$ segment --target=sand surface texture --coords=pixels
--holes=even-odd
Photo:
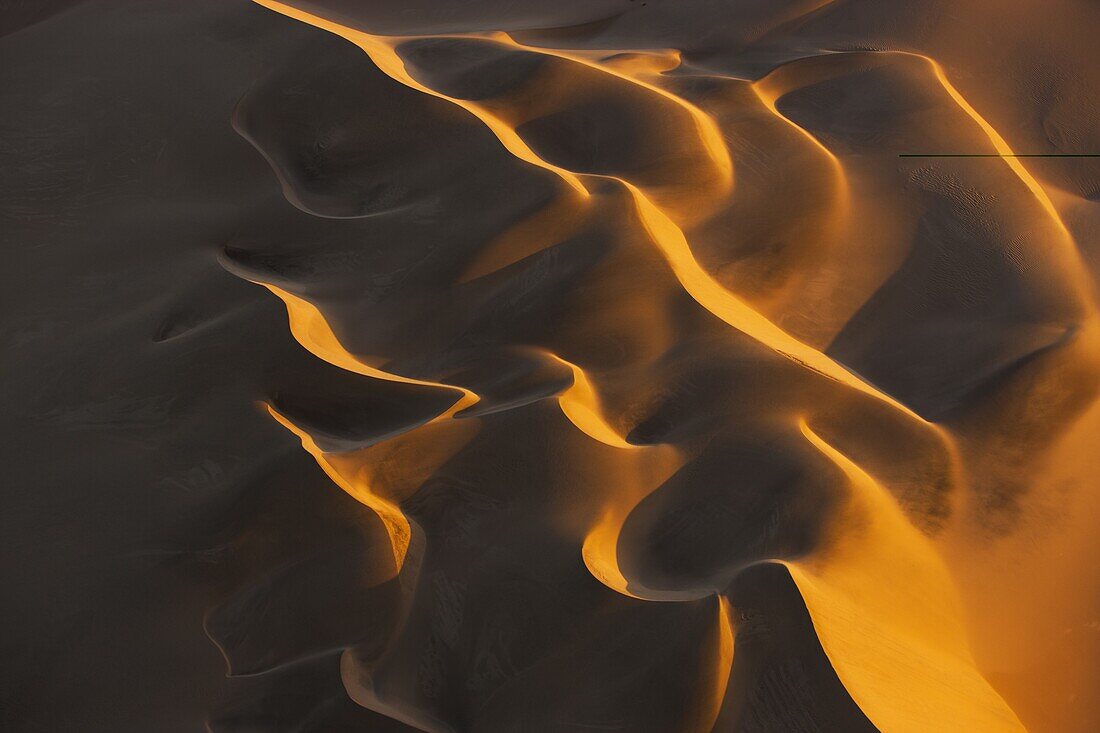
[[[913,731],[1090,733],[1100,724],[1100,317],[1100,5],[1090,0],[74,0],[0,3],[0,231],[9,263],[0,272],[4,470],[1,728],[15,732],[750,732]]]

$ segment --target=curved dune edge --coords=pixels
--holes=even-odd
[[[701,729],[705,731],[712,730],[721,710],[728,686],[731,673],[735,648],[735,629],[732,619],[732,610],[729,601],[723,596],[718,596],[718,603],[717,638],[715,646],[717,651],[716,658],[717,673],[714,681],[712,711],[707,722]]]
[[[883,730],[1024,730],[1017,717],[977,670],[967,645],[959,606],[947,569],[929,541],[910,524],[890,494],[861,469],[801,422],[802,434],[846,476],[852,490],[843,524],[849,531],[806,560],[784,562],[802,594],[823,647],[844,686],[872,722]],[[254,0],[260,5],[348,39],[365,51],[380,70],[406,86],[455,104],[481,119],[513,156],[556,174],[583,197],[590,195],[584,179],[601,178],[617,181],[631,194],[639,219],[685,291],[710,313],[786,358],[872,398],[925,425],[950,445],[950,437],[889,395],[875,388],[823,353],[787,333],[721,285],[696,261],[680,222],[638,186],[620,177],[572,172],[540,158],[505,120],[472,102],[449,97],[420,83],[409,74],[391,42],[270,0]],[[582,554],[591,574],[609,587],[628,596],[650,600],[678,600],[632,587],[619,568],[615,548],[627,510],[610,508],[588,533]],[[619,448],[633,448],[603,419],[594,390],[576,367],[573,386],[558,398],[564,413],[577,427],[596,440]],[[556,56],[607,72],[686,105],[686,101],[628,74],[570,53],[525,47],[512,41],[517,49]],[[951,87],[937,67],[937,77],[955,101],[989,134],[997,150],[1007,146]],[[1043,204],[1042,189],[1018,162],[1011,167]],[[714,159],[715,145],[705,126],[700,126],[701,140]],[[321,341],[342,366],[344,352],[331,349],[324,325]],[[1061,225],[1060,219],[1047,199],[1043,208]],[[296,337],[321,358],[329,359],[309,346],[292,326]],[[296,314],[285,297],[293,321]],[[728,646],[732,660],[732,629]]]
[[[1063,244],[1063,250],[1057,254],[1063,261],[1079,298],[1087,306],[1089,318],[1095,318],[1095,297],[1085,264],[1073,236],[1066,226],[1058,210],[1042,185],[1027,169],[1003,137],[966,99],[950,81],[940,64],[929,56],[910,52],[896,52],[918,57],[930,66],[936,79],[945,91],[964,113],[981,129],[997,152],[1002,156],[1002,160],[1025,186],[1048,216],[1055,227]]]
[[[404,563],[411,539],[412,532],[409,520],[397,505],[373,492],[368,482],[356,480],[354,476],[347,476],[326,453],[319,448],[314,439],[310,435],[269,405],[265,404],[268,413],[281,425],[299,438],[304,449],[311,454],[328,477],[338,486],[377,514],[385,526],[393,552],[396,571],[400,571]]]
[[[370,365],[346,350],[316,305],[273,284],[252,280],[278,297],[286,306],[291,333],[303,348],[329,364],[360,375],[383,380],[461,392],[460,396],[449,408],[425,424],[430,425],[457,418],[459,412],[477,403],[481,398],[470,390],[453,385],[401,376]],[[326,474],[336,485],[376,513],[385,525],[395,559],[395,574],[402,570],[411,538],[410,522],[397,504],[377,494],[371,487],[367,467],[358,463],[353,454],[326,453],[307,431],[266,403],[265,408],[273,419],[296,436]],[[607,421],[603,414],[599,397],[587,376],[580,367],[555,354],[539,351],[546,357],[568,368],[573,376],[573,383],[556,396],[560,409],[573,425],[590,438],[613,448],[638,449],[643,447],[628,443]],[[422,427],[425,423],[409,426],[406,432]]]
[[[816,434],[803,419],[799,426],[806,439],[844,474],[850,489],[847,505],[837,518],[835,535],[824,550],[805,560],[784,562],[803,597],[822,646],[844,687],[871,721],[882,731],[1024,731],[1023,724],[977,669],[970,652],[962,622],[960,604],[945,564],[929,541],[906,518],[894,498],[866,472]]]
[[[555,165],[538,156],[516,132],[496,114],[475,103],[448,96],[422,84],[410,74],[393,46],[404,39],[374,36],[273,0],[255,0],[259,5],[347,39],[364,51],[381,71],[405,86],[457,105],[484,123],[510,153],[519,159],[558,175],[584,198],[590,196],[584,177],[616,181],[631,195],[640,222],[685,291],[712,315],[782,356],[826,378],[850,388],[884,404],[935,433],[953,458],[956,453],[952,438],[939,427],[924,420],[904,404],[866,382],[821,351],[787,333],[713,278],[695,258],[682,228],[665,209],[654,202],[641,188],[618,176],[575,173]],[[705,195],[699,205],[706,208],[711,194],[724,195],[733,188],[733,164],[714,120],[696,106],[613,65],[599,64],[581,55],[526,46],[501,33],[475,37],[506,44],[523,51],[548,55],[584,65],[649,90],[685,109],[696,122],[702,144],[720,173],[719,191]],[[618,567],[615,544],[630,507],[617,507],[607,510],[587,534],[582,553],[589,570],[608,587],[631,597],[653,600],[700,598],[700,593],[670,593],[630,586]],[[564,413],[578,428],[596,440],[617,447],[632,447],[606,425],[586,379],[574,367],[574,386],[558,399]],[[821,146],[814,137],[778,113],[766,90],[755,92],[776,116]],[[841,179],[844,172],[831,153]],[[639,62],[642,71],[649,71],[647,64]]]
[[[328,322],[315,305],[272,284],[259,282],[285,303],[291,331],[297,341],[311,353],[330,364],[361,375],[394,382],[459,391],[462,395],[452,406],[432,421],[451,418],[459,411],[476,404],[480,397],[466,389],[450,385],[400,376],[369,365],[346,350],[334,333]]]
[[[459,386],[401,376],[369,365],[346,350],[317,306],[272,284],[258,282],[283,301],[287,309],[291,332],[297,341],[311,353],[328,363],[351,372],[378,379],[427,387],[459,391],[462,395],[451,407],[431,420],[430,424],[453,418],[460,412],[476,404],[481,398],[474,392]],[[612,447],[633,449],[638,447],[627,442],[611,426],[603,415],[599,397],[585,373],[580,367],[557,355],[547,352],[540,352],[546,357],[568,368],[573,376],[573,383],[556,397],[562,410],[576,427],[591,438]]]
[[[591,575],[609,588],[625,596],[639,600],[662,602],[691,601],[717,594],[715,589],[679,590],[675,591],[648,587],[625,577],[618,562],[618,541],[625,521],[634,505],[626,509],[608,508],[586,534],[582,547],[582,558]]]
[[[538,156],[514,129],[498,116],[481,105],[445,95],[417,81],[408,71],[392,45],[409,38],[388,39],[366,33],[273,0],[253,0],[274,11],[342,37],[361,48],[381,71],[405,86],[454,104],[471,113],[494,133],[506,150],[519,159],[555,174],[585,197],[591,195],[582,180],[586,177],[616,181],[627,189],[635,202],[638,215],[656,246],[687,293],[712,314],[780,355],[813,371],[880,401],[910,418],[929,426],[926,421],[897,400],[866,382],[824,353],[790,335],[718,283],[695,259],[682,229],[669,214],[636,185],[618,176],[576,173],[558,166]],[[579,55],[518,44],[505,34],[498,33],[487,36],[460,36],[500,42],[504,39],[519,50],[553,56],[599,70],[658,94],[661,98],[673,101],[696,120],[701,142],[720,172],[728,171],[728,185],[732,187],[732,165],[723,140],[713,120],[694,105],[663,89],[613,67],[596,63]]]
[[[908,521],[892,494],[800,420],[799,427],[804,437],[842,472],[850,490],[845,506],[833,521],[833,535],[823,548],[804,560],[766,560],[786,566],[805,604],[821,646],[845,689],[871,722],[882,731],[1025,731],[1023,724],[978,669],[970,651],[963,624],[961,606],[946,566],[930,541]],[[668,591],[642,587],[624,576],[617,561],[617,543],[628,510],[608,510],[585,537],[583,559],[591,574],[609,588],[634,599],[669,602],[695,600],[714,594],[714,590]],[[727,600],[720,595],[724,617],[719,643],[721,665],[732,664],[734,627]],[[725,696],[730,667],[720,666],[719,700]]]

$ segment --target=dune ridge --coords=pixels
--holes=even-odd
[[[1090,733],[1100,727],[1100,593],[1096,438],[1100,430],[1100,162],[1094,33],[1100,11],[1091,0],[198,0],[184,3],[49,0],[0,22],[0,156],[8,172],[0,222],[11,256],[3,315],[7,465],[3,729],[239,733],[309,731],[657,731],[661,733],[932,730]]]
[[[699,104],[669,89],[680,77],[738,83],[737,77],[685,69],[681,52],[665,49],[597,51],[526,44],[503,31],[411,36],[378,36],[273,0],[255,0],[259,5],[339,36],[358,46],[384,74],[406,87],[462,108],[486,126],[512,157],[555,175],[571,192],[560,200],[566,211],[589,208],[591,196],[607,196],[607,182],[623,188],[633,205],[633,214],[685,293],[707,312],[793,364],[879,405],[930,437],[947,458],[948,499],[960,510],[969,486],[956,436],[827,353],[788,332],[706,270],[689,243],[690,235],[723,216],[737,187],[733,156],[717,120]],[[948,729],[1022,730],[1020,721],[984,677],[970,652],[954,583],[934,542],[921,533],[876,480],[794,414],[790,425],[846,476],[855,514],[867,515],[843,531],[826,532],[819,547],[804,558],[765,557],[742,567],[775,562],[787,567],[804,600],[826,655],[853,699],[874,724],[886,730]],[[405,44],[430,40],[471,42],[561,63],[552,73],[594,74],[591,84],[623,84],[687,117],[685,149],[656,167],[669,166],[663,178],[650,172],[635,180],[621,173],[556,162],[523,132],[529,121],[560,103],[551,92],[544,101],[525,95],[478,100],[447,93],[412,71],[401,50]],[[621,534],[632,512],[662,484],[648,478],[606,503],[586,529],[580,553],[590,573],[610,589],[636,600],[689,601],[718,594],[720,628],[719,693],[708,728],[718,717],[733,662],[733,628],[721,587],[663,589],[630,577],[620,561]],[[1070,284],[1069,300],[1077,304],[1082,340],[1094,340],[1095,314],[1091,289],[1073,237],[1047,193],[996,130],[955,87],[935,59],[915,52],[888,50],[874,55],[911,57],[926,65],[942,92],[974,124],[1053,225],[1058,246],[1054,259]],[[455,419],[481,399],[471,389],[444,381],[413,379],[370,366],[341,343],[318,306],[271,283],[249,277],[285,302],[294,336],[308,351],[334,366],[372,378],[460,392],[454,404],[426,424]],[[544,357],[568,370],[572,380],[554,396],[563,415],[584,435],[608,447],[664,456],[655,459],[681,468],[691,461],[694,449],[630,442],[622,417],[608,414],[593,382],[579,366],[547,350]],[[398,572],[404,563],[412,527],[397,501],[377,495],[362,479],[369,471],[346,457],[324,453],[303,429],[268,405],[271,416],[296,435],[334,482],[378,513],[388,531]],[[746,87],[768,114],[806,140],[825,160],[839,194],[829,217],[851,226],[853,193],[843,164],[819,136],[780,108],[790,91],[779,78],[804,58],[778,66]],[[530,252],[552,246],[564,233],[549,208],[515,228],[542,245],[512,243]],[[854,614],[867,614],[876,632],[854,629]],[[464,278],[474,280],[502,269],[481,266]],[[920,705],[908,705],[914,683],[922,688]],[[506,267],[530,255],[509,255],[502,246]],[[859,56],[866,52],[829,52],[826,56]],[[881,550],[887,554],[870,565],[869,556]],[[796,16],[812,16],[828,2]]]

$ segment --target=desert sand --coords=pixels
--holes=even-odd
[[[1083,733],[1100,729],[1100,399],[1100,56],[1100,7],[1088,0],[377,0],[72,0],[0,7],[0,233],[12,263],[3,270],[4,620],[0,712],[5,730],[122,732],[495,731],[916,731]]]

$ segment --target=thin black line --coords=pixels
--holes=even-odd
[[[964,153],[926,154],[920,154],[912,153],[910,154],[899,154],[898,157],[905,158],[1100,158],[1100,153],[1056,154],[1010,154],[976,153],[972,154]]]

